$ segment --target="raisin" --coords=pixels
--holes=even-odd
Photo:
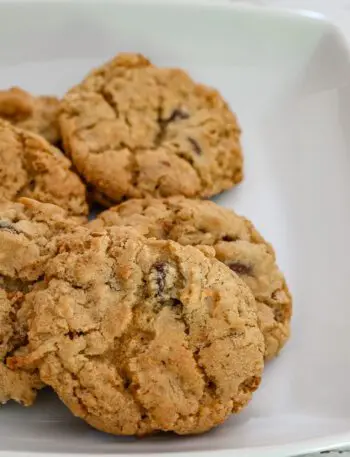
[[[157,296],[163,295],[162,294],[165,288],[166,282],[166,263],[164,262],[156,262],[153,267],[156,271],[157,272],[156,277],[157,288],[158,288],[157,292]]]
[[[123,381],[124,390],[125,388],[126,390],[130,387],[131,383],[132,383],[130,379],[126,378]]]
[[[84,335],[84,332],[80,331],[69,331],[67,335],[68,336],[70,340],[72,340],[76,337],[80,337],[80,336]]]
[[[210,381],[209,379],[208,384],[207,386],[209,390],[215,391],[217,387],[215,383],[215,381],[214,383],[211,379]]]
[[[224,237],[223,235],[222,241],[229,242],[234,242],[240,239],[236,236],[226,235]]]
[[[239,262],[231,262],[227,264],[229,265],[228,266],[231,270],[240,275],[251,275],[252,273],[252,267],[250,266],[245,265]]]
[[[182,306],[183,306],[181,301],[175,298],[173,298],[168,302],[169,306],[173,307],[177,307],[182,308]]]
[[[253,392],[259,387],[261,380],[261,378],[256,376],[253,376],[248,378],[239,385],[239,389],[244,393]]]
[[[188,141],[190,142],[192,147],[194,151],[197,155],[202,155],[202,150],[197,141],[191,137],[188,137]]]
[[[169,118],[164,120],[164,122],[168,123],[173,122],[180,119],[187,119],[189,118],[189,114],[179,109],[175,109],[172,113]]]

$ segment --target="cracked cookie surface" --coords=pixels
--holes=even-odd
[[[214,247],[218,259],[227,265],[243,279],[253,292],[258,306],[258,313],[260,326],[265,338],[266,350],[265,357],[269,359],[277,355],[280,350],[288,339],[290,334],[290,322],[292,310],[292,300],[284,277],[277,265],[273,248],[260,235],[250,221],[229,210],[209,201],[192,200],[181,197],[175,197],[166,199],[151,199],[130,200],[100,214],[97,219],[88,223],[91,229],[99,229],[110,226],[130,226],[146,237],[154,237],[158,239],[171,239],[183,245],[206,245]]]
[[[56,252],[57,247],[55,237],[76,229],[76,223],[69,220],[65,211],[53,205],[44,204],[28,199],[22,199],[22,203],[5,202],[0,204],[0,403],[4,403],[11,399],[15,400],[25,405],[29,405],[35,400],[36,390],[43,386],[36,371],[12,370],[6,366],[6,360],[10,355],[23,353],[27,338],[28,321],[31,315],[31,308],[26,303],[26,297],[43,273],[45,265]]]
[[[88,209],[86,201],[86,189],[79,177],[71,169],[71,162],[57,149],[39,136],[13,126],[8,121],[0,120],[0,200],[9,200],[14,201],[21,197],[27,197],[47,203],[55,204],[65,209],[72,216],[83,218],[87,215]]]
[[[254,298],[244,282],[214,258],[190,246],[185,247],[171,241],[148,240],[129,229],[113,228],[100,233],[86,231],[84,236],[68,236],[61,244],[59,253],[46,268],[46,279],[40,290],[30,293],[34,314],[29,333],[29,355],[11,358],[11,366],[38,366],[41,379],[53,388],[74,414],[84,419],[91,425],[105,432],[128,435],[143,435],[158,431],[172,431],[180,434],[201,433],[223,422],[229,415],[242,409],[250,399],[254,390],[258,387],[263,367],[264,343],[257,322]]]
[[[0,117],[8,121],[12,124],[16,126],[40,135],[44,137],[48,142],[55,145],[59,144],[61,137],[59,129],[58,117],[59,105],[59,98],[52,96],[34,96],[18,87],[13,87],[9,89],[0,91]]]
[[[80,173],[96,190],[101,203],[109,206],[126,198],[151,196],[160,197],[179,195],[190,197],[208,197],[231,187],[242,180],[242,154],[239,140],[240,132],[235,116],[217,91],[195,82],[182,70],[156,67],[143,56],[136,54],[121,54],[89,74],[83,82],[70,90],[62,101],[60,119],[64,148]]]

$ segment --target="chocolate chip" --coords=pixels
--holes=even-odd
[[[16,234],[22,233],[11,223],[6,221],[1,221],[0,219],[0,230],[2,230],[6,231]]]
[[[239,262],[231,262],[227,264],[229,265],[228,266],[231,270],[240,275],[251,275],[252,273],[252,267],[250,266],[245,265]]]
[[[157,271],[156,277],[157,289],[157,296],[163,295],[162,294],[165,288],[166,282],[166,263],[162,262],[158,262],[153,265],[153,268]]]
[[[194,151],[197,155],[201,155],[202,154],[202,150],[197,141],[191,137],[188,137],[188,141],[190,142],[192,147]]]
[[[169,118],[164,120],[164,122],[168,123],[173,122],[177,120],[187,119],[190,117],[189,114],[179,109],[175,109],[172,113]]]

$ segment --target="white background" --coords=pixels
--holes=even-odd
[[[350,0],[246,0],[244,1],[238,1],[235,3],[259,5],[257,6],[268,7],[310,10],[320,12],[328,17],[339,26],[347,37],[350,45]]]
[[[321,13],[328,17],[340,28],[343,34],[347,38],[350,47],[350,0],[247,0],[245,1],[238,1],[235,3],[247,4],[251,4],[256,6],[267,7],[309,10]],[[347,452],[345,451],[316,454],[313,456],[326,457],[350,457],[350,450]]]

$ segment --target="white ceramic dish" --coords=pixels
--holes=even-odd
[[[276,247],[280,264],[286,274],[295,298],[295,310],[292,339],[279,358],[268,365],[261,388],[246,411],[209,434],[196,437],[159,436],[141,440],[112,437],[95,431],[71,415],[51,393],[42,393],[36,405],[28,410],[10,403],[0,410],[0,456],[31,455],[39,451],[51,456],[114,454],[120,456],[164,455],[240,456],[287,456],[350,443],[349,347],[350,291],[350,246],[348,242],[350,222],[350,68],[348,54],[341,37],[333,26],[319,17],[236,7],[214,3],[205,6],[196,2],[181,4],[146,1],[117,3],[96,2],[0,3],[0,87],[19,85],[33,92],[62,94],[92,67],[120,51],[140,51],[159,64],[185,67],[196,79],[219,88],[238,114],[243,128],[246,159],[246,180],[241,186],[216,198],[220,203],[233,208],[252,218],[263,233]]]

